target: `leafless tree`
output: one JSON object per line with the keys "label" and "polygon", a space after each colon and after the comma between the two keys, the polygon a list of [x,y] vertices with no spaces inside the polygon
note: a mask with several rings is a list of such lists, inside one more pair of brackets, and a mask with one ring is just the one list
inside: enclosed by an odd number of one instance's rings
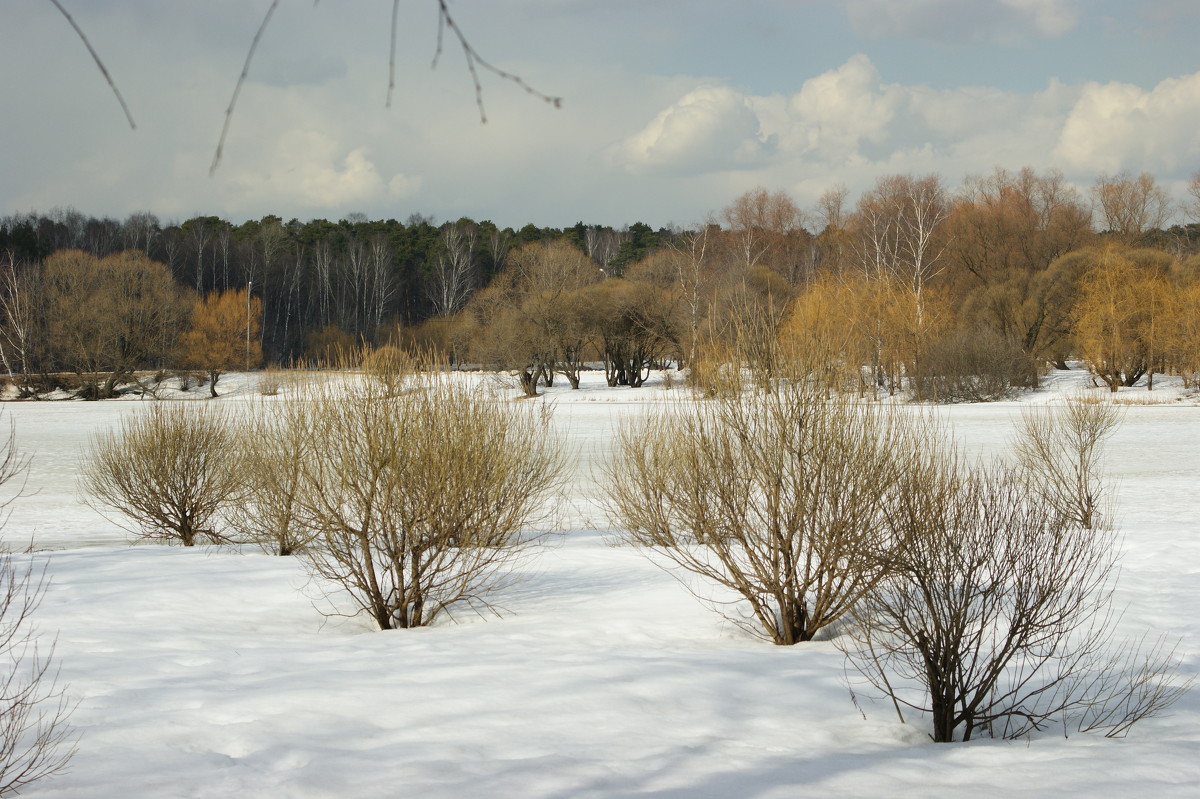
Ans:
{"label": "leafless tree", "polygon": [[1186,202],[1185,209],[1189,217],[1196,222],[1200,222],[1200,170],[1198,170],[1192,175],[1188,185],[1188,192],[1189,198]]}
{"label": "leafless tree", "polygon": [[1122,736],[1135,721],[1162,712],[1188,688],[1174,679],[1177,664],[1174,649],[1160,640],[1113,645],[1111,597],[1117,574],[1118,542],[1113,531],[1088,530],[1054,512],[1028,490],[1028,480],[1016,469],[999,465],[959,469],[950,461],[937,468],[914,473],[915,482],[903,492],[900,516],[911,531],[889,558],[894,570],[854,610],[857,623],[838,641],[866,681],[892,700],[902,721],[905,708],[930,714],[935,742],[965,741],[980,736],[1018,738],[1053,724]]}
{"label": "leafless tree", "polygon": [[711,298],[711,289],[715,279],[712,253],[719,228],[715,224],[705,223],[676,237],[669,245],[676,256],[670,260],[675,269],[675,280],[685,313],[682,349],[683,360],[690,366],[694,360],[701,323],[707,314]]}
{"label": "leafless tree", "polygon": [[725,223],[742,266],[748,270],[759,264],[786,259],[785,252],[789,240],[802,230],[806,220],[804,211],[798,207],[790,196],[781,190],[771,193],[762,187],[758,187],[740,196],[721,212],[721,220]]}
{"label": "leafless tree", "polygon": [[441,251],[434,261],[429,290],[430,299],[437,315],[449,317],[460,311],[476,287],[478,277],[475,251],[478,244],[479,233],[477,225],[461,222],[444,224],[441,233]]}
{"label": "leafless tree", "polygon": [[921,178],[905,175],[893,175],[879,179],[875,187],[860,199],[853,222],[857,234],[852,240],[860,265],[871,278],[888,273],[911,291],[916,300],[916,321],[919,329],[922,325],[925,292],[931,281],[939,275],[945,267],[940,261],[944,248],[938,238],[939,231],[949,212],[949,204],[939,176],[932,174]]}
{"label": "leafless tree", "polygon": [[235,457],[235,436],[227,413],[207,402],[166,402],[153,404],[137,414],[126,418],[118,428],[94,435],[91,448],[85,455],[80,470],[80,488],[86,502],[99,511],[112,510],[128,518],[129,530],[137,538],[154,541],[176,542],[189,547],[202,542],[220,543],[228,538],[217,526],[221,511],[241,494],[244,484]]}
{"label": "leafless tree", "polygon": [[131,213],[122,224],[121,233],[122,248],[129,250],[139,250],[149,256],[154,240],[159,236],[160,224],[159,219],[153,214],[147,211]]}
{"label": "leafless tree", "polygon": [[[626,542],[648,549],[657,560],[700,577],[699,584],[688,584],[736,624],[781,646],[811,640],[819,630],[839,620],[887,574],[888,554],[899,544],[895,510],[904,474],[917,459],[916,416],[881,412],[880,407],[841,398],[826,399],[806,387],[785,384],[773,393],[726,397],[676,406],[624,429],[606,472],[609,514]],[[708,595],[714,584],[721,594]]]}
{"label": "leafless tree", "polygon": [[496,277],[488,288],[476,294],[466,311],[475,333],[473,347],[477,359],[495,368],[514,371],[526,396],[536,396],[539,381],[550,385],[555,373],[564,373],[576,388],[583,359],[584,336],[578,313],[584,289],[601,279],[600,269],[581,251],[564,240],[550,243],[533,242],[510,253],[507,268]]}
{"label": "leafless tree", "polygon": [[1025,406],[1017,423],[1013,448],[1033,490],[1061,517],[1086,529],[1093,529],[1102,522],[1104,486],[1102,467],[1103,444],[1116,430],[1124,416],[1123,409],[1108,402],[1098,402],[1081,396],[1073,398],[1063,405],[1054,407]]}
{"label": "leafless tree", "polygon": [[500,229],[492,226],[485,241],[485,245],[494,271],[500,271],[505,267],[512,237],[511,232],[506,229]]}
{"label": "leafless tree", "polygon": [[846,217],[845,203],[850,193],[844,184],[835,184],[820,195],[815,207],[815,212],[823,230],[837,230],[845,227]]}
{"label": "leafless tree", "polygon": [[619,253],[623,244],[629,240],[631,236],[628,229],[616,230],[611,228],[592,225],[585,228],[584,242],[587,253],[599,266],[606,276],[613,276],[609,266]]}
{"label": "leafless tree", "polygon": [[1114,176],[1103,175],[1098,178],[1092,192],[1098,205],[1103,229],[1116,234],[1127,243],[1134,244],[1144,233],[1164,227],[1173,212],[1170,196],[1147,172],[1134,177],[1125,171]]}
{"label": "leafless tree", "polygon": [[422,627],[460,607],[481,613],[494,608],[490,596],[511,578],[511,568],[540,538],[530,527],[545,514],[543,502],[562,478],[562,463],[545,419],[527,406],[519,406],[427,376],[424,382],[396,395],[383,392],[374,381],[332,391],[317,388],[301,402],[278,403],[279,425],[292,428],[287,434],[306,441],[319,456],[299,459],[295,501],[299,518],[311,541],[301,554],[313,574],[349,597],[357,611],[368,613],[382,629]]}
{"label": "leafless tree", "polygon": [[[0,550],[0,658],[5,666],[0,672],[0,797],[13,794],[38,781],[64,771],[75,752],[75,734],[68,722],[74,705],[58,681],[53,644],[43,646],[33,620],[46,586],[45,570],[31,560],[23,565],[18,564],[11,553]],[[9,488],[23,476],[28,461],[16,451],[14,435],[10,427],[9,435],[0,442],[0,487]],[[10,496],[0,503],[0,514],[16,497]]]}
{"label": "leafless tree", "polygon": [[36,392],[29,382],[35,368],[40,367],[45,347],[45,325],[43,285],[40,270],[31,265],[19,266],[11,252],[0,260],[0,360],[10,379],[24,397],[34,396]]}

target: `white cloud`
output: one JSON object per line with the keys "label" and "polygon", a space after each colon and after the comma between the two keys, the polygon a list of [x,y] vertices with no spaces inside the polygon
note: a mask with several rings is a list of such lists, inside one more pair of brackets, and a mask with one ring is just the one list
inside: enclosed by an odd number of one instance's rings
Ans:
{"label": "white cloud", "polygon": [[1127,168],[1135,171],[1168,172],[1193,166],[1200,157],[1200,72],[1192,75],[1163,81],[1149,91],[1125,83],[1087,84],[1066,119],[1055,153],[1066,166],[1112,173]]}
{"label": "white cloud", "polygon": [[296,129],[286,134],[274,149],[268,163],[256,168],[246,168],[229,179],[239,197],[231,202],[249,207],[259,207],[273,202],[280,206],[322,209],[341,209],[371,205],[385,200],[403,198],[415,194],[421,184],[420,177],[397,174],[385,180],[365,147],[354,148],[343,154],[335,139],[321,133]]}
{"label": "white cloud", "polygon": [[[952,184],[968,174],[988,173],[995,167],[1064,168],[1068,178],[1087,185],[1100,173],[1127,169],[1168,175],[1190,170],[1200,157],[1200,73],[1165,81],[1149,91],[1120,82],[1072,87],[1053,80],[1040,92],[1026,93],[981,87],[949,89],[886,83],[870,59],[858,54],[839,67],[807,80],[792,96],[750,96],[712,87],[688,92],[615,149],[626,169],[648,173],[654,168],[713,179],[725,175],[748,188],[758,183],[813,193],[811,187],[843,182],[860,191],[884,173],[938,171]],[[741,172],[729,171],[738,161],[731,154],[747,142],[759,147]],[[773,145],[769,161],[763,158],[765,141]]]}
{"label": "white cloud", "polygon": [[766,162],[776,143],[761,133],[759,118],[744,96],[726,87],[704,86],[689,92],[672,105],[661,112],[643,129],[609,150],[609,162],[633,174],[655,173],[690,174],[761,166]]}
{"label": "white cloud", "polygon": [[850,0],[846,7],[848,17],[853,27],[862,34],[877,38],[910,37],[950,43],[987,40],[1007,41],[1031,38],[1057,38],[1077,27],[1081,14],[1078,0]]}
{"label": "white cloud", "polygon": [[860,54],[854,56],[842,66],[804,82],[799,92],[792,96],[787,103],[787,115],[802,134],[802,149],[820,151],[828,157],[846,155],[858,150],[863,141],[879,143],[886,139],[891,125],[905,101],[900,87],[883,85],[880,74],[868,57]]}

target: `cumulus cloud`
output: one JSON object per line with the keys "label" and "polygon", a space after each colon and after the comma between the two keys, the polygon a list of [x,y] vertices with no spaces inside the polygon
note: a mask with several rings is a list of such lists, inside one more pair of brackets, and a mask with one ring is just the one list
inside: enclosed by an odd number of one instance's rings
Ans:
{"label": "cumulus cloud", "polygon": [[775,146],[774,140],[761,134],[758,116],[741,93],[722,86],[704,86],[689,92],[672,105],[661,112],[643,129],[610,149],[608,155],[610,162],[633,174],[655,173],[690,174],[761,166],[766,162]]}
{"label": "cumulus cloud", "polygon": [[1030,38],[1056,38],[1075,28],[1081,18],[1078,0],[850,0],[845,7],[852,27],[862,34],[877,38],[907,37],[951,43],[986,40],[1009,41]]}
{"label": "cumulus cloud", "polygon": [[1067,166],[1109,172],[1125,169],[1170,172],[1195,164],[1200,156],[1200,72],[1192,75],[1163,81],[1150,90],[1123,83],[1088,83],[1066,119],[1054,154]]}
{"label": "cumulus cloud", "polygon": [[866,55],[854,55],[845,65],[804,82],[799,92],[789,99],[787,105],[789,121],[798,128],[802,137],[801,146],[807,151],[819,150],[830,157],[846,155],[858,150],[864,141],[878,144],[886,139],[892,124],[906,102],[903,89],[897,86],[885,86],[877,69]]}
{"label": "cumulus cloud", "polygon": [[[1126,169],[1167,175],[1189,171],[1200,158],[1200,73],[1163,82],[1149,90],[1122,83],[1069,86],[1052,79],[1042,91],[1027,93],[980,87],[943,89],[886,82],[869,58],[858,54],[840,66],[807,80],[790,96],[747,96],[728,89],[710,87],[689,92],[614,149],[619,164],[636,173],[668,168],[679,174],[719,176],[740,162],[749,172],[742,182],[800,187],[845,182],[859,189],[883,173],[939,171],[950,181],[1004,167],[1063,168],[1069,177],[1088,184],[1100,173]],[[737,152],[751,154],[740,161]]]}
{"label": "cumulus cloud", "polygon": [[245,168],[230,180],[240,194],[240,204],[257,207],[268,201],[284,207],[339,208],[366,206],[388,199],[398,199],[414,195],[420,189],[420,177],[397,174],[385,180],[365,147],[357,147],[342,154],[336,141],[328,136],[314,131],[297,130],[287,133],[274,149],[269,162],[252,169]]}

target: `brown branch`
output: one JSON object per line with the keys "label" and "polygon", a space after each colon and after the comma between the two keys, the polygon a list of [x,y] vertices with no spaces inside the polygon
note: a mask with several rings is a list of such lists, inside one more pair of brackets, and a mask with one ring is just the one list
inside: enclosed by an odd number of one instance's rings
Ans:
{"label": "brown branch", "polygon": [[83,31],[58,0],[49,0],[58,9],[78,35],[92,57],[117,99],[132,129],[136,129],[136,124],[126,103],[110,74]]}
{"label": "brown branch", "polygon": [[399,6],[399,0],[393,0],[392,17],[390,35],[389,74],[389,80],[385,107],[390,108],[395,84],[395,66],[396,36]]}
{"label": "brown branch", "polygon": [[226,110],[224,122],[218,143],[209,172],[211,178],[220,162],[232,115],[241,89],[247,77],[250,63],[261,38],[274,12],[279,4],[279,0],[272,1],[253,39],[249,49],[240,75],[238,79],[229,105]]}
{"label": "brown branch", "polygon": [[[562,98],[542,93],[530,85],[519,76],[500,69],[482,58],[469,42],[449,11],[446,0],[438,0],[439,9],[437,43],[433,64],[435,69],[442,53],[445,29],[451,30],[458,40],[465,56],[475,90],[477,106],[480,112],[481,122],[486,123],[482,86],[477,66],[519,86],[528,93],[557,108],[561,108]],[[209,172],[210,176],[214,174],[220,162],[233,113],[242,87],[247,77],[251,61],[264,32],[280,0],[272,0],[252,41],[225,115],[221,133]],[[399,0],[393,0],[392,18],[390,34],[389,79],[385,106],[390,108],[395,85],[396,32],[398,24]],[[69,20],[69,16],[56,0],[51,0]],[[106,77],[108,73],[96,58]],[[76,30],[83,36],[76,25]]]}
{"label": "brown branch", "polygon": [[561,108],[562,98],[542,93],[530,85],[519,76],[500,69],[483,59],[467,40],[464,34],[449,12],[446,0],[438,0],[439,12],[437,46],[433,62],[435,69],[442,52],[444,30],[448,28],[454,33],[459,42],[467,62],[475,90],[477,106],[480,112],[481,122],[486,124],[487,119],[483,101],[482,88],[476,64],[502,79],[507,80],[521,87],[528,93],[557,108]]}

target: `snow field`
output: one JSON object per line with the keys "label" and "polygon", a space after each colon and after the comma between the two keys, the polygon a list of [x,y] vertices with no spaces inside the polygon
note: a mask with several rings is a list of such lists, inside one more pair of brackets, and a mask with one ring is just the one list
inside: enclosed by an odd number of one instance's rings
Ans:
{"label": "snow field", "polygon": [[[900,725],[890,704],[858,691],[852,702],[842,658],[829,640],[784,649],[754,640],[699,603],[678,580],[629,549],[612,546],[595,484],[613,426],[682,391],[608,389],[591,374],[583,391],[555,387],[547,397],[576,467],[557,536],[522,566],[522,580],[499,596],[503,618],[466,618],[425,629],[380,633],[366,620],[323,616],[328,604],[297,561],[249,551],[128,546],[120,527],[77,502],[74,483],[80,452],[91,433],[140,408],[137,401],[6,404],[21,448],[33,457],[28,488],[38,492],[15,503],[4,534],[9,542],[34,541],[52,579],[35,622],[56,640],[62,678],[80,703],[72,719],[82,737],[70,772],[29,789],[29,797],[447,797],[702,797],[1090,795],[1104,797],[1195,795],[1200,786],[1200,699],[1193,689],[1167,718],[1144,721],[1127,739],[1039,736],[1028,742],[977,741],[966,745],[930,745],[919,719]],[[1125,608],[1121,633],[1163,632],[1183,637],[1186,675],[1200,669],[1200,407],[1173,402],[1133,407],[1107,449],[1126,549],[1118,600]],[[1069,372],[1019,402],[938,409],[968,450],[981,454],[1002,452],[1022,402],[1054,402],[1080,378]],[[222,378],[230,405],[253,399],[253,375]]]}

